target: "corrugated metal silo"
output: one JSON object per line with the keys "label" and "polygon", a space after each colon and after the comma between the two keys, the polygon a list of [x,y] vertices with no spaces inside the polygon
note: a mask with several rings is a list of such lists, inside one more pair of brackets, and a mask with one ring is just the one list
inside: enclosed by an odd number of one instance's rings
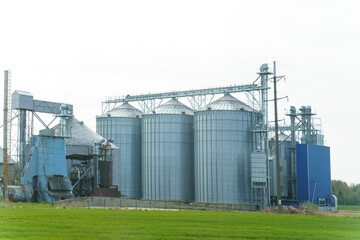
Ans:
{"label": "corrugated metal silo", "polygon": [[141,198],[142,194],[141,183],[141,118],[142,112],[126,102],[107,113],[97,118],[97,133],[108,139],[112,139],[114,143],[120,150],[114,153],[113,160],[113,184],[118,186],[118,188],[122,195],[131,198]]}
{"label": "corrugated metal silo", "polygon": [[143,198],[157,200],[194,200],[193,163],[193,111],[189,108],[175,99],[172,99],[157,108],[151,113],[143,115],[142,120],[142,180]]}
{"label": "corrugated metal silo", "polygon": [[254,148],[255,144],[253,143],[252,130],[256,115],[253,109],[239,100],[229,94],[225,94],[223,97],[211,103],[201,111],[195,112],[194,120],[195,162],[195,200],[203,202],[242,203],[251,203],[251,176],[250,155]]}

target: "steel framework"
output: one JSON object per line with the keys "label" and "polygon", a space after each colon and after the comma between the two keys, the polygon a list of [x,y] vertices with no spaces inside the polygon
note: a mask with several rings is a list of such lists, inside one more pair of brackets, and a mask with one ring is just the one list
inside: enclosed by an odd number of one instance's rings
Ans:
{"label": "steel framework", "polygon": [[[28,92],[21,91],[15,90],[12,94],[11,98],[12,108],[11,112],[12,116],[11,120],[9,121],[11,125],[10,129],[13,129],[11,139],[11,155],[19,162],[20,176],[28,158],[28,152],[27,145],[33,135],[34,131],[34,118],[36,118],[47,130],[57,117],[60,117],[56,115],[49,124],[45,123],[42,119],[37,113],[58,114],[60,113],[60,107],[64,103],[60,103],[38,100],[34,100],[32,94]],[[67,104],[69,114],[73,115],[72,114],[73,110],[73,106]]]}
{"label": "steel framework", "polygon": [[235,93],[244,92],[249,93],[248,98],[255,102],[258,106],[260,103],[254,95],[254,92],[257,92],[268,89],[267,87],[255,84],[249,84],[247,85],[238,85],[225,87],[211,88],[201,89],[195,90],[179,91],[149,94],[135,95],[134,96],[128,95],[124,97],[117,97],[111,98],[102,103],[102,114],[103,114],[112,109],[119,103],[128,102],[138,102],[140,107],[143,112],[148,112],[152,110],[157,107],[161,103],[163,99],[174,98],[187,98],[193,109],[197,110],[203,107],[207,104],[212,101],[214,96],[218,94],[231,93]]}

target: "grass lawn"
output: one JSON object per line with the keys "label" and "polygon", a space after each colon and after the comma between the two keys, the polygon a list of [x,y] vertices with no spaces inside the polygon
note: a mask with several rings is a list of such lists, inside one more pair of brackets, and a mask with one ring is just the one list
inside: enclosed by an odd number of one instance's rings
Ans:
{"label": "grass lawn", "polygon": [[45,204],[16,204],[4,207],[4,203],[0,203],[0,239],[200,239],[335,239],[360,239],[360,218],[324,216],[284,215],[253,213],[216,212],[194,211],[148,211],[76,208],[68,209],[58,208]]}
{"label": "grass lawn", "polygon": [[340,211],[343,210],[349,211],[360,212],[360,205],[339,205],[338,207]]}

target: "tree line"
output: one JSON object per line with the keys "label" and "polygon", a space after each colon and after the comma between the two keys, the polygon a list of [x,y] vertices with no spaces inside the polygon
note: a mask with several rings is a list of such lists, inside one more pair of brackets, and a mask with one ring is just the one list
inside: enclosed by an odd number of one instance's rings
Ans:
{"label": "tree line", "polygon": [[332,194],[336,196],[338,200],[338,204],[341,205],[360,205],[360,184],[355,185],[355,184],[348,185],[347,183],[340,180],[333,180],[331,181],[332,189]]}

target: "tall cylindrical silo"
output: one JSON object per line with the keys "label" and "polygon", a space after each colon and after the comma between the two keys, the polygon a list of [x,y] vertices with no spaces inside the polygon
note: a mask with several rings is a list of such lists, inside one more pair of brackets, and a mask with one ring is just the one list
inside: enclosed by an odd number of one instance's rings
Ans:
{"label": "tall cylindrical silo", "polygon": [[113,154],[113,184],[118,186],[118,188],[122,195],[131,198],[142,198],[141,179],[141,118],[142,112],[126,102],[103,115],[97,117],[97,133],[105,138],[113,140],[115,145],[119,147],[119,151],[115,151]]}
{"label": "tall cylindrical silo", "polygon": [[193,200],[194,198],[193,138],[193,111],[189,108],[175,99],[172,99],[157,108],[151,113],[143,115],[142,120],[142,186],[144,199],[161,200]]}
{"label": "tall cylindrical silo", "polygon": [[211,103],[202,110],[195,112],[194,121],[195,171],[195,200],[202,202],[243,203],[251,203],[251,182],[250,155],[255,146],[252,135],[252,129],[255,120],[256,114],[253,109],[239,100],[229,94],[225,94],[223,97]]}

